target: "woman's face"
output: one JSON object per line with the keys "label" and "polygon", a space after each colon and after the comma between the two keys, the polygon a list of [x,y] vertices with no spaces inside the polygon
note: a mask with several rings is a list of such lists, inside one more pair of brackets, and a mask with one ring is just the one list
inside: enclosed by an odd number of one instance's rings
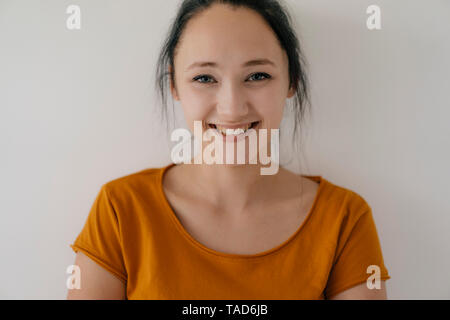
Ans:
{"label": "woman's face", "polygon": [[[171,83],[172,94],[175,100],[180,101],[189,129],[193,132],[195,120],[203,122],[203,130],[209,129],[208,123],[228,125],[246,124],[259,121],[257,128],[278,129],[282,119],[286,99],[292,97],[295,91],[289,88],[288,57],[280,45],[274,32],[261,16],[254,11],[246,8],[232,9],[225,5],[215,5],[191,19],[184,30],[174,59],[175,75],[175,86]],[[265,63],[245,63],[255,60],[265,60]],[[215,64],[201,65],[197,63],[211,62]],[[269,141],[270,130],[268,130]]]}

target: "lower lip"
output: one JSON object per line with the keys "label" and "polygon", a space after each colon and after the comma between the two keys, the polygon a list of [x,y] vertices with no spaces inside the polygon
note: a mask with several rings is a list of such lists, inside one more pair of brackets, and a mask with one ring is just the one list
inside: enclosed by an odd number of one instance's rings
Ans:
{"label": "lower lip", "polygon": [[251,129],[255,130],[259,127],[260,123],[259,121],[255,126],[249,129],[244,133],[237,135],[224,135],[219,131],[216,129],[209,127],[209,125],[207,129],[211,129],[216,130],[216,132],[222,136],[224,142],[228,142],[241,141],[241,140],[246,138],[249,134]]}

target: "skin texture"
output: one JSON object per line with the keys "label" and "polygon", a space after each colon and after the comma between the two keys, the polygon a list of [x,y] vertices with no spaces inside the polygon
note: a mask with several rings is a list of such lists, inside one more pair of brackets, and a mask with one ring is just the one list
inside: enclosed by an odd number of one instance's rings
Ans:
{"label": "skin texture", "polygon": [[67,300],[122,300],[126,299],[126,286],[124,282],[102,267],[81,252],[78,252],[74,264],[80,266],[81,278],[81,289],[68,289]]}
{"label": "skin texture", "polygon": [[371,289],[373,290],[368,289],[366,283],[363,283],[350,288],[339,293],[329,298],[329,300],[387,300],[386,286],[384,280],[380,281],[381,285],[381,289]]}
{"label": "skin texture", "polygon": [[[218,122],[233,124],[261,121],[260,128],[278,129],[282,119],[286,99],[291,98],[296,92],[289,87],[288,60],[273,31],[256,12],[245,8],[233,9],[224,5],[216,4],[189,21],[180,40],[175,57],[175,83],[171,83],[172,98],[180,102],[188,126],[193,133],[194,120]],[[219,251],[241,254],[257,253],[274,247],[288,238],[304,220],[312,205],[318,186],[315,182],[298,176],[280,167],[278,174],[266,176],[260,174],[260,165],[182,165],[175,166],[167,172],[163,184],[167,198],[186,230],[196,239],[208,247]],[[69,290],[67,299],[124,299],[126,290],[124,283],[81,253],[77,253],[75,264],[81,267],[82,290]],[[331,297],[335,299],[387,299],[383,280],[381,290],[369,290],[364,283]],[[256,59],[270,59],[275,65],[242,66],[245,62]],[[200,61],[216,62],[219,67],[199,67],[188,69],[191,64]],[[183,187],[188,181],[196,181],[188,187]],[[269,74],[269,79],[259,73]],[[299,187],[302,192],[299,198]]]}

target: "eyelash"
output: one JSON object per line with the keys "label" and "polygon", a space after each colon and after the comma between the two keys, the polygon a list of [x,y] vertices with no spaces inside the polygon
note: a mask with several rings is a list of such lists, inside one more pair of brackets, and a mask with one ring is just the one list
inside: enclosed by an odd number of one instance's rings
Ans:
{"label": "eyelash", "polygon": [[[266,79],[259,80],[255,80],[256,82],[260,82],[261,81],[270,79],[272,77],[269,74],[260,72],[259,73],[255,73],[250,76],[251,77],[255,76],[256,75],[263,75]],[[193,80],[202,84],[207,84],[211,82],[201,82],[196,80],[207,77],[212,77],[209,75],[201,75],[196,77]]]}

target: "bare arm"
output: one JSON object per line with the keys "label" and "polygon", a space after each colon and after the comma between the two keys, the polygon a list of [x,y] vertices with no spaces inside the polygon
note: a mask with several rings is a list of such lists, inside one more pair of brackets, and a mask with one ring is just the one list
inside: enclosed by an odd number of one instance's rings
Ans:
{"label": "bare arm", "polygon": [[80,251],[76,254],[75,265],[79,266],[81,275],[81,289],[68,289],[67,300],[126,300],[126,284],[120,279],[99,265]]}
{"label": "bare arm", "polygon": [[381,280],[381,289],[368,289],[366,283],[362,283],[339,293],[329,298],[329,300],[387,300],[387,296],[385,284],[385,280]]}

